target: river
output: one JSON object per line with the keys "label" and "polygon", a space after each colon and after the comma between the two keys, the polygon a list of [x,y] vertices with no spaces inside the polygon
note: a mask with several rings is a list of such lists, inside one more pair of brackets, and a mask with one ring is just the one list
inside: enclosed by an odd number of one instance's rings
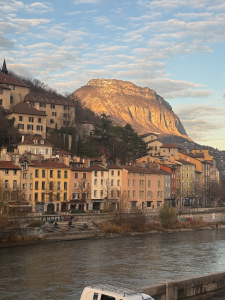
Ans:
{"label": "river", "polygon": [[53,243],[16,248],[0,249],[0,299],[21,299],[34,300],[55,299],[78,300],[85,285],[100,282],[123,285],[129,287],[139,287],[171,279],[177,279],[225,270],[225,229],[188,232],[180,232],[168,234],[155,234],[121,237]]}

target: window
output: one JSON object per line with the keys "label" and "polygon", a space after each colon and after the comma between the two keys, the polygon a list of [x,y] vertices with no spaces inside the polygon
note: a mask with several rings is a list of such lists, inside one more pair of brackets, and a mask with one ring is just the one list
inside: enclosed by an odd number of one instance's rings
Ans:
{"label": "window", "polygon": [[118,171],[118,176],[120,176],[120,171]]}
{"label": "window", "polygon": [[7,190],[8,186],[8,180],[5,180],[5,187]]}
{"label": "window", "polygon": [[57,171],[57,178],[61,178],[61,171]]}
{"label": "window", "polygon": [[111,171],[111,176],[114,176],[114,170]]}
{"label": "window", "polygon": [[3,94],[3,89],[0,89],[0,94]]}
{"label": "window", "polygon": [[26,179],[27,177],[27,173],[23,173],[23,179]]}
{"label": "window", "polygon": [[83,173],[83,179],[86,179],[86,173]]}
{"label": "window", "polygon": [[45,202],[45,193],[41,193],[41,201],[44,202]]}
{"label": "window", "polygon": [[52,119],[50,119],[50,124],[54,124],[54,120]]}
{"label": "window", "polygon": [[39,178],[39,170],[37,168],[35,171],[35,178]]}
{"label": "window", "polygon": [[162,203],[161,201],[157,201],[157,208],[160,208]]}
{"label": "window", "polygon": [[111,198],[114,198],[114,191],[112,189],[111,194]]}
{"label": "window", "polygon": [[144,187],[144,180],[140,180],[139,182],[139,186],[142,187]]}
{"label": "window", "polygon": [[41,118],[38,118],[38,123],[41,123]]}
{"label": "window", "polygon": [[17,187],[17,180],[13,180],[13,189],[16,189]]}
{"label": "window", "polygon": [[100,197],[103,198],[103,190],[101,190],[100,193]]}
{"label": "window", "polygon": [[24,124],[18,124],[18,129],[24,129]]}
{"label": "window", "polygon": [[33,177],[33,173],[30,173],[30,179],[34,178]]}
{"label": "window", "polygon": [[97,177],[97,171],[94,171],[94,176]]}
{"label": "window", "polygon": [[158,187],[162,186],[161,185],[161,183],[159,179],[158,181]]}
{"label": "window", "polygon": [[53,178],[53,170],[50,170],[50,178]]}
{"label": "window", "polygon": [[64,195],[64,201],[67,201],[67,192],[65,192]]}
{"label": "window", "polygon": [[133,173],[133,176],[135,176],[135,173]]}
{"label": "window", "polygon": [[189,170],[189,166],[187,164],[186,170],[187,168],[187,172]]}
{"label": "window", "polygon": [[46,176],[46,171],[44,170],[42,170],[42,178],[45,178]]}
{"label": "window", "polygon": [[68,172],[66,171],[64,171],[64,178],[68,178]]}
{"label": "window", "polygon": [[73,193],[73,199],[77,199],[78,198],[78,194],[77,193]]}
{"label": "window", "polygon": [[61,182],[58,181],[57,184],[57,190],[58,190],[62,189],[60,188]]}
{"label": "window", "polygon": [[94,197],[97,197],[97,190],[94,190]]}
{"label": "window", "polygon": [[134,201],[131,201],[131,208],[136,208],[136,203],[138,202]]}
{"label": "window", "polygon": [[30,190],[33,190],[33,185],[34,184],[30,183]]}
{"label": "window", "polygon": [[23,117],[21,116],[19,116],[19,121],[22,121],[23,119]]}
{"label": "window", "polygon": [[114,180],[112,178],[111,182],[111,186],[115,185],[114,184]]}
{"label": "window", "polygon": [[35,190],[38,190],[39,188],[39,182],[37,181],[35,181]]}
{"label": "window", "polygon": [[67,186],[68,186],[66,181],[65,183],[64,181],[64,190],[67,190]]}
{"label": "window", "polygon": [[147,201],[147,207],[151,207],[152,201]]}
{"label": "window", "polygon": [[17,170],[13,170],[13,175],[17,175]]}
{"label": "window", "polygon": [[128,198],[130,198],[130,190],[128,190]]}
{"label": "window", "polygon": [[103,185],[103,179],[101,179],[101,185]]}
{"label": "window", "polygon": [[49,190],[53,190],[53,181],[50,181],[49,184]]}
{"label": "window", "polygon": [[137,197],[136,196],[136,191],[133,191],[133,198]]}
{"label": "window", "polygon": [[151,180],[148,180],[148,187],[151,187]]}
{"label": "window", "polygon": [[64,110],[68,110],[68,106],[64,106]]}
{"label": "window", "polygon": [[45,149],[45,153],[47,156],[48,152],[48,148]]}
{"label": "window", "polygon": [[97,185],[97,179],[94,179],[94,185]]}
{"label": "window", "polygon": [[101,177],[104,177],[104,173],[105,172],[101,171]]}
{"label": "window", "polygon": [[84,181],[82,184],[82,188],[86,189],[84,188],[86,188],[86,183]]}
{"label": "window", "polygon": [[30,194],[29,197],[29,201],[32,201],[32,194]]}
{"label": "window", "polygon": [[117,180],[117,186],[120,186],[120,180]]}
{"label": "window", "polygon": [[158,191],[157,196],[158,194],[158,198],[161,198],[162,196],[162,191]]}
{"label": "window", "polygon": [[133,187],[135,187],[136,183],[134,178],[133,183]]}
{"label": "window", "polygon": [[76,182],[74,182],[74,188],[77,188],[78,187],[78,183]]}
{"label": "window", "polygon": [[34,118],[33,117],[29,117],[29,122],[34,122]]}
{"label": "window", "polygon": [[144,191],[139,191],[139,196],[140,198],[144,198]]}
{"label": "window", "polygon": [[39,107],[43,107],[46,108],[46,103],[39,103]]}
{"label": "window", "polygon": [[15,90],[15,85],[13,85],[13,90]]}
{"label": "window", "polygon": [[52,116],[57,117],[57,113],[56,112],[52,112]]}
{"label": "window", "polygon": [[76,180],[78,177],[78,173],[75,173],[74,176]]}
{"label": "window", "polygon": [[37,131],[43,131],[43,126],[37,125],[36,129],[37,127]]}
{"label": "window", "polygon": [[45,190],[46,188],[45,181],[42,181],[42,190]]}
{"label": "window", "polygon": [[130,179],[128,179],[128,186],[130,186]]}
{"label": "window", "polygon": [[189,173],[187,173],[187,178],[189,178]]}
{"label": "window", "polygon": [[0,100],[0,106],[4,105],[3,104],[3,100],[1,98]]}
{"label": "window", "polygon": [[46,111],[40,111],[45,115],[46,115]]}
{"label": "window", "polygon": [[35,201],[38,202],[38,193],[35,193]]}
{"label": "window", "polygon": [[55,104],[51,104],[51,109],[55,109]]}
{"label": "window", "polygon": [[29,124],[27,126],[27,130],[33,130],[33,125]]}
{"label": "window", "polygon": [[151,191],[147,191],[147,198],[152,198],[152,192]]}
{"label": "window", "polygon": [[5,175],[9,175],[9,170],[7,169],[5,169]]}
{"label": "window", "polygon": [[10,96],[10,104],[14,103],[13,102],[13,96]]}
{"label": "window", "polygon": [[60,194],[61,193],[57,192],[57,197],[56,195],[57,201],[60,201]]}

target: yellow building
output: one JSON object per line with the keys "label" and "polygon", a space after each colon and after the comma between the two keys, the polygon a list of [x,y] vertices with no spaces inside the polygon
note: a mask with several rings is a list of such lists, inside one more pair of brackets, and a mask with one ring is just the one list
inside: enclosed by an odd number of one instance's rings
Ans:
{"label": "yellow building", "polygon": [[69,194],[70,188],[70,170],[69,166],[59,162],[50,160],[45,160],[40,162],[38,161],[31,161],[34,165],[33,182],[33,210],[36,212],[43,212],[48,211],[52,212],[55,211],[59,212],[63,211],[67,211],[68,207],[69,200],[72,196]]}
{"label": "yellow building", "polygon": [[31,135],[38,134],[45,138],[46,136],[46,115],[45,115],[41,112],[33,107],[29,107],[28,103],[22,102],[15,104],[11,109],[8,110],[6,114],[6,118],[10,119],[14,118],[15,119],[14,124],[22,134],[27,134]]}
{"label": "yellow building", "polygon": [[59,127],[68,125],[69,126],[73,126],[75,123],[75,105],[73,101],[65,98],[56,96],[37,93],[30,93],[25,97],[24,101],[28,103],[29,103],[30,107],[36,108],[36,109],[40,111],[44,114],[46,115],[46,126],[51,128],[55,128],[56,124],[57,124],[58,129]]}
{"label": "yellow building", "polygon": [[14,76],[8,76],[8,71],[6,66],[5,59],[3,65],[1,72],[0,73],[0,106],[4,106],[4,109],[9,109],[16,104],[23,101],[25,96],[30,92],[30,88],[26,84],[16,77]]}

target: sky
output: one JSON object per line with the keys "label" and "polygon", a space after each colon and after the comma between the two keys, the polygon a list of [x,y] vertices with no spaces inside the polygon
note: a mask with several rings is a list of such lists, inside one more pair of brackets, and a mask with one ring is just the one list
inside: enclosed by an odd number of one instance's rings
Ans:
{"label": "sky", "polygon": [[215,147],[221,150],[225,150],[225,59],[225,0],[92,0],[50,0],[46,2],[7,0],[0,0],[0,66],[5,58],[9,69],[21,75],[32,78],[37,78],[54,88],[59,92],[72,92],[94,78],[110,78],[130,81],[139,86],[152,89],[170,103],[174,111],[179,117],[184,126],[189,137],[198,143]]}

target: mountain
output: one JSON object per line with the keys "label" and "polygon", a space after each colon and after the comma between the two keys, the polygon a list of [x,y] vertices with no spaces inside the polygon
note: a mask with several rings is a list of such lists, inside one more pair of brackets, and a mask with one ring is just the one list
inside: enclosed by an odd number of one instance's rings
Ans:
{"label": "mountain", "polygon": [[143,88],[133,84],[131,82],[113,79],[92,79],[88,84],[78,89],[74,92],[80,99],[84,106],[99,114],[104,113],[112,118],[113,123],[122,126],[128,123],[139,133],[154,132],[184,137],[184,138],[188,138],[185,130],[177,115],[173,111],[171,106],[160,96],[153,90],[147,88]]}

